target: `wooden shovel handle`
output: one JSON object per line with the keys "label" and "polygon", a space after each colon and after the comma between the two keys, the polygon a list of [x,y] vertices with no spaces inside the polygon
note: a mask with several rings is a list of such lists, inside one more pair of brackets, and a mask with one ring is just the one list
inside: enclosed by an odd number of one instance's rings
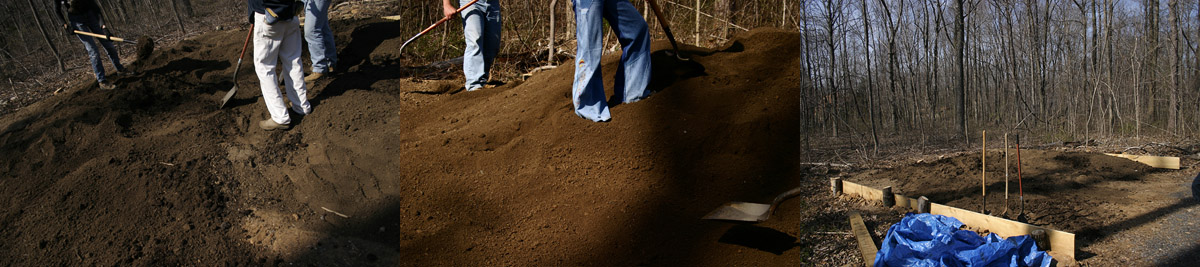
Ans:
{"label": "wooden shovel handle", "polygon": [[132,41],[128,41],[122,38],[116,37],[107,36],[93,33],[81,31],[77,30],[72,31],[76,34],[79,34],[94,37],[108,40],[113,41],[130,43],[134,43]]}

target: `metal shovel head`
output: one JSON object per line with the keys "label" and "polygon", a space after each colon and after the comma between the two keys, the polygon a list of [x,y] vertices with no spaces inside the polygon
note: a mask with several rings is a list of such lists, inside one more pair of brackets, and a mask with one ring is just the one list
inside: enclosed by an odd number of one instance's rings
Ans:
{"label": "metal shovel head", "polygon": [[704,216],[702,219],[709,220],[716,220],[740,222],[759,222],[764,221],[766,216],[770,209],[770,205],[766,204],[742,202],[730,202],[723,205]]}
{"label": "metal shovel head", "polygon": [[219,108],[223,108],[223,107],[235,94],[238,88],[235,84],[226,94],[223,98],[219,107]]}

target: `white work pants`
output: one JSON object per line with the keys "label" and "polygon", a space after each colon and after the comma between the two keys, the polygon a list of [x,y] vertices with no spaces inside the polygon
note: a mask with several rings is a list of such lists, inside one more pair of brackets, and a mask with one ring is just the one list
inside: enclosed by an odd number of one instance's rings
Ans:
{"label": "white work pants", "polygon": [[254,59],[255,69],[260,82],[263,98],[272,119],[277,123],[286,125],[291,123],[290,117],[277,84],[278,80],[275,71],[277,63],[282,63],[285,87],[294,112],[303,115],[310,113],[312,109],[306,94],[306,86],[303,80],[303,71],[301,63],[302,43],[301,31],[298,19],[294,18],[286,21],[279,21],[272,25],[265,24],[264,14],[256,13],[254,31]]}

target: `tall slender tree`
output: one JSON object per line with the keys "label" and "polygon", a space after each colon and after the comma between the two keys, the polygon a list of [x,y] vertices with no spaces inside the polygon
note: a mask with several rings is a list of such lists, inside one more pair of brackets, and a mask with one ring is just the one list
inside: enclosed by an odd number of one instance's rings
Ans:
{"label": "tall slender tree", "polygon": [[965,37],[964,20],[965,16],[964,9],[964,0],[955,0],[955,37],[954,41],[955,57],[955,67],[957,71],[957,76],[955,80],[955,86],[958,91],[959,95],[958,103],[959,107],[959,120],[961,131],[961,137],[964,138],[964,142],[969,145],[969,141],[966,111],[966,96],[964,59],[965,47]]}

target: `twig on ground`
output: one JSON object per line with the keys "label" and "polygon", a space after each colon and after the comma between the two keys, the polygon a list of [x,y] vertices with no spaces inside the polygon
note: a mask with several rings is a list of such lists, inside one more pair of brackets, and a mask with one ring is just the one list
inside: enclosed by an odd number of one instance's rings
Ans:
{"label": "twig on ground", "polygon": [[321,207],[322,209],[326,211],[334,214],[344,218],[348,218],[350,217],[346,215],[332,210],[325,207]]}

